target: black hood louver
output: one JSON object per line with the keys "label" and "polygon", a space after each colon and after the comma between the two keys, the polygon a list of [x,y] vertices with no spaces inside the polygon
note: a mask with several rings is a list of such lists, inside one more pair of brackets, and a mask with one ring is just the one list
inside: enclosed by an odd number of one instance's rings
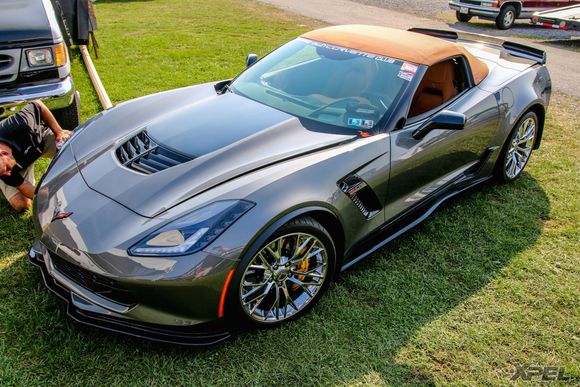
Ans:
{"label": "black hood louver", "polygon": [[362,178],[355,174],[347,177],[340,181],[338,183],[339,188],[348,196],[367,219],[370,219],[380,212],[382,207],[380,202],[373,190]]}
{"label": "black hood louver", "polygon": [[193,160],[189,157],[163,147],[153,141],[149,136],[145,130],[122,144],[116,151],[116,155],[120,163],[127,168],[146,174],[152,174],[172,167]]}

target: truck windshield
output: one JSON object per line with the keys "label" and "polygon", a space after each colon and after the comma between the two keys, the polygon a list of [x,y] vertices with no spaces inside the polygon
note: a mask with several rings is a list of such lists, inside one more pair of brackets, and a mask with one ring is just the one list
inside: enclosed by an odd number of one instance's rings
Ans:
{"label": "truck windshield", "polygon": [[298,38],[286,44],[265,57],[240,75],[230,86],[231,91],[261,103],[301,118],[307,118],[333,125],[363,130],[372,129],[388,114],[403,89],[407,86],[417,70],[417,65],[386,57],[367,53],[302,38]]}

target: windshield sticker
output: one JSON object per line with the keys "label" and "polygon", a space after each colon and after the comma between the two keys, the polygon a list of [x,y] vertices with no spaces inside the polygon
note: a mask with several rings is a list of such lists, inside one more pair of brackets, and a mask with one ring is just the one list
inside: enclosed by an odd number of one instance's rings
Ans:
{"label": "windshield sticker", "polygon": [[350,126],[364,128],[372,128],[374,125],[374,121],[372,120],[357,118],[348,118],[347,124]]}
{"label": "windshield sticker", "polygon": [[398,77],[405,80],[410,81],[412,80],[418,68],[418,66],[414,64],[408,62],[404,62],[398,74]]}
{"label": "windshield sticker", "polygon": [[395,59],[387,57],[369,53],[363,52],[348,48],[342,47],[320,42],[308,40],[304,39],[305,42],[315,47],[319,47],[348,54],[364,57],[391,64],[395,63]]}

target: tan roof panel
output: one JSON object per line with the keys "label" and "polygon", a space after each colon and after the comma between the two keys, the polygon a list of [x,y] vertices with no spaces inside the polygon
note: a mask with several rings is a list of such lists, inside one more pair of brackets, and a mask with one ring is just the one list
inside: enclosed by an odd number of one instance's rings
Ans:
{"label": "tan roof panel", "polygon": [[487,76],[489,70],[486,64],[472,55],[461,45],[428,35],[402,30],[385,27],[362,25],[342,25],[323,28],[305,33],[302,37],[313,40],[406,61],[429,66],[451,57],[462,55],[468,60],[472,71],[474,80],[477,85]]}

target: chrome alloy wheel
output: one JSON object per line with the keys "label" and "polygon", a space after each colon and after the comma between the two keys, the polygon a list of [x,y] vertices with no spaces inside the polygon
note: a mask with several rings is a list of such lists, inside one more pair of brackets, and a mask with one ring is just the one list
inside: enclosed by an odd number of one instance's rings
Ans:
{"label": "chrome alloy wheel", "polygon": [[507,26],[511,26],[513,23],[515,19],[515,15],[514,12],[510,11],[509,11],[505,13],[503,20],[504,25]]}
{"label": "chrome alloy wheel", "polygon": [[315,297],[322,287],[327,276],[328,264],[328,253],[320,240],[316,237],[307,233],[291,233],[277,238],[261,249],[251,260],[242,277],[239,294],[242,307],[245,313],[254,320],[264,323],[276,323],[286,320],[304,309]]}
{"label": "chrome alloy wheel", "polygon": [[525,166],[531,154],[536,134],[536,121],[532,116],[523,121],[513,136],[510,146],[505,159],[505,170],[506,176],[510,179],[515,179],[521,172]]}

